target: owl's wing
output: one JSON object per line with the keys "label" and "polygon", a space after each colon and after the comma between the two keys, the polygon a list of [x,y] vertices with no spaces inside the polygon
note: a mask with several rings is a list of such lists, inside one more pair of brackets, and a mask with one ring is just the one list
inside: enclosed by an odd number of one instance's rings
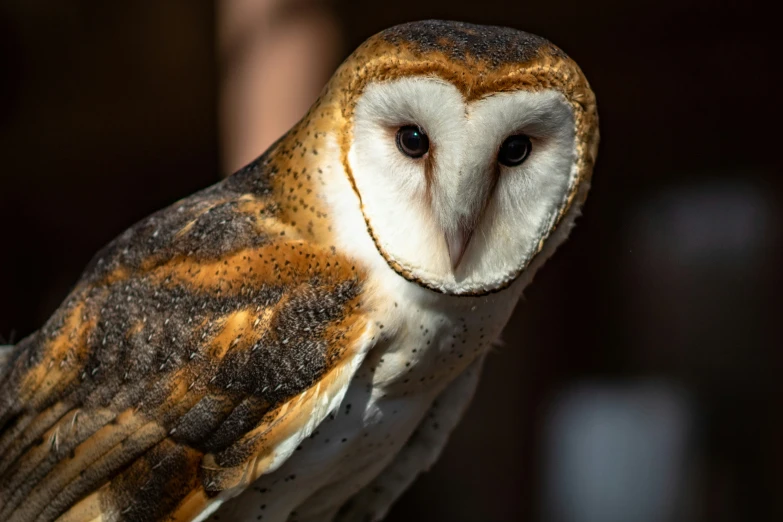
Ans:
{"label": "owl's wing", "polygon": [[246,187],[254,179],[235,177],[143,221],[100,253],[66,301],[42,329],[19,343],[0,372],[0,521],[125,521],[192,520],[202,518],[223,500],[239,492],[260,475],[278,467],[340,400],[373,337],[362,311],[363,276],[334,250],[283,234],[285,227],[266,213],[271,202]]}

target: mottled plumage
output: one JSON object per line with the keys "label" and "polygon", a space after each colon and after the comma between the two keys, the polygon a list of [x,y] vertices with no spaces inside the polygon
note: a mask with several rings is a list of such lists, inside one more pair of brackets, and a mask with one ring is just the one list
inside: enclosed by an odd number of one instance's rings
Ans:
{"label": "mottled plumage", "polygon": [[[97,255],[67,299],[41,329],[17,344],[0,368],[0,521],[201,521],[218,508],[223,520],[378,520],[418,473],[433,463],[473,393],[486,349],[499,334],[532,274],[564,238],[585,197],[597,147],[597,119],[593,94],[577,66],[548,41],[519,31],[448,22],[420,22],[392,28],[366,41],[339,69],[306,117],[256,161],[226,180],[177,203],[132,227]],[[512,132],[528,131],[534,143],[526,179],[496,166],[475,166],[469,149],[444,167],[452,142],[461,144],[462,115],[476,113],[464,134],[490,120],[495,102],[526,107]],[[416,97],[419,92],[441,93],[443,115],[457,104],[452,121],[431,121],[432,150],[417,164],[406,158],[374,161],[374,154],[397,154],[376,131],[376,118],[391,118],[391,143],[397,126],[429,123],[408,120],[434,103]],[[368,172],[423,168],[412,197],[398,196],[410,183],[376,180]],[[456,261],[449,240],[451,214],[462,236]],[[465,178],[464,186],[449,188],[449,175]],[[451,128],[453,134],[439,136],[436,127]]]}

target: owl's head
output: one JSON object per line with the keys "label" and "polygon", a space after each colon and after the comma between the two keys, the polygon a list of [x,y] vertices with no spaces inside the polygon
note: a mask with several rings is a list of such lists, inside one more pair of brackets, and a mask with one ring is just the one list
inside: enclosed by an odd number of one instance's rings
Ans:
{"label": "owl's head", "polygon": [[359,201],[367,229],[383,259],[400,275],[432,290],[455,295],[480,295],[504,288],[514,281],[540,252],[557,227],[568,227],[585,197],[597,151],[598,133],[595,97],[578,66],[554,45],[539,37],[508,28],[480,26],[452,22],[428,21],[396,26],[371,38],[353,53],[335,75],[324,94],[339,108],[341,161]]}

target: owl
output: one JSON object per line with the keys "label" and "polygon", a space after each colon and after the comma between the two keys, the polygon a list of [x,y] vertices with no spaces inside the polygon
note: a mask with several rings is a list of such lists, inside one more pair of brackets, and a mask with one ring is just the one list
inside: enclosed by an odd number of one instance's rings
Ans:
{"label": "owl", "polygon": [[587,193],[599,141],[595,97],[578,66],[548,40],[513,29],[426,20],[397,26],[369,38],[341,65],[305,117],[256,160],[232,176],[139,222],[97,254],[65,301],[42,328],[3,353],[0,374],[0,520],[12,522],[204,521],[329,522],[380,520],[417,475],[433,464],[472,397],[487,353],[534,273],[567,235]]}

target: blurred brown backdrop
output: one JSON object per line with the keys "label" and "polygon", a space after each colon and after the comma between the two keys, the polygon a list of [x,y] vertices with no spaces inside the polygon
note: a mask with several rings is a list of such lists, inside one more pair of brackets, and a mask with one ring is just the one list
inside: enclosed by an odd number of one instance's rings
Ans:
{"label": "blurred brown backdrop", "polygon": [[[538,276],[505,332],[506,345],[490,356],[476,401],[437,466],[422,478],[394,509],[389,520],[511,521],[544,519],[549,423],[560,397],[587,383],[621,391],[637,383],[658,382],[681,398],[689,419],[682,489],[688,521],[782,520],[783,455],[781,291],[783,287],[782,180],[779,28],[776,17],[753,2],[576,0],[523,2],[445,0],[411,3],[346,0],[319,4],[335,24],[333,67],[366,37],[387,26],[412,19],[443,18],[512,26],[551,38],[581,65],[598,96],[603,139],[591,197],[572,237]],[[0,121],[0,336],[20,338],[40,326],[63,298],[95,250],[143,216],[219,179],[222,166],[230,164],[220,146],[218,106],[221,81],[216,27],[220,6],[205,0],[124,3],[75,0],[70,2],[7,0],[0,5],[0,54],[3,58]]]}

